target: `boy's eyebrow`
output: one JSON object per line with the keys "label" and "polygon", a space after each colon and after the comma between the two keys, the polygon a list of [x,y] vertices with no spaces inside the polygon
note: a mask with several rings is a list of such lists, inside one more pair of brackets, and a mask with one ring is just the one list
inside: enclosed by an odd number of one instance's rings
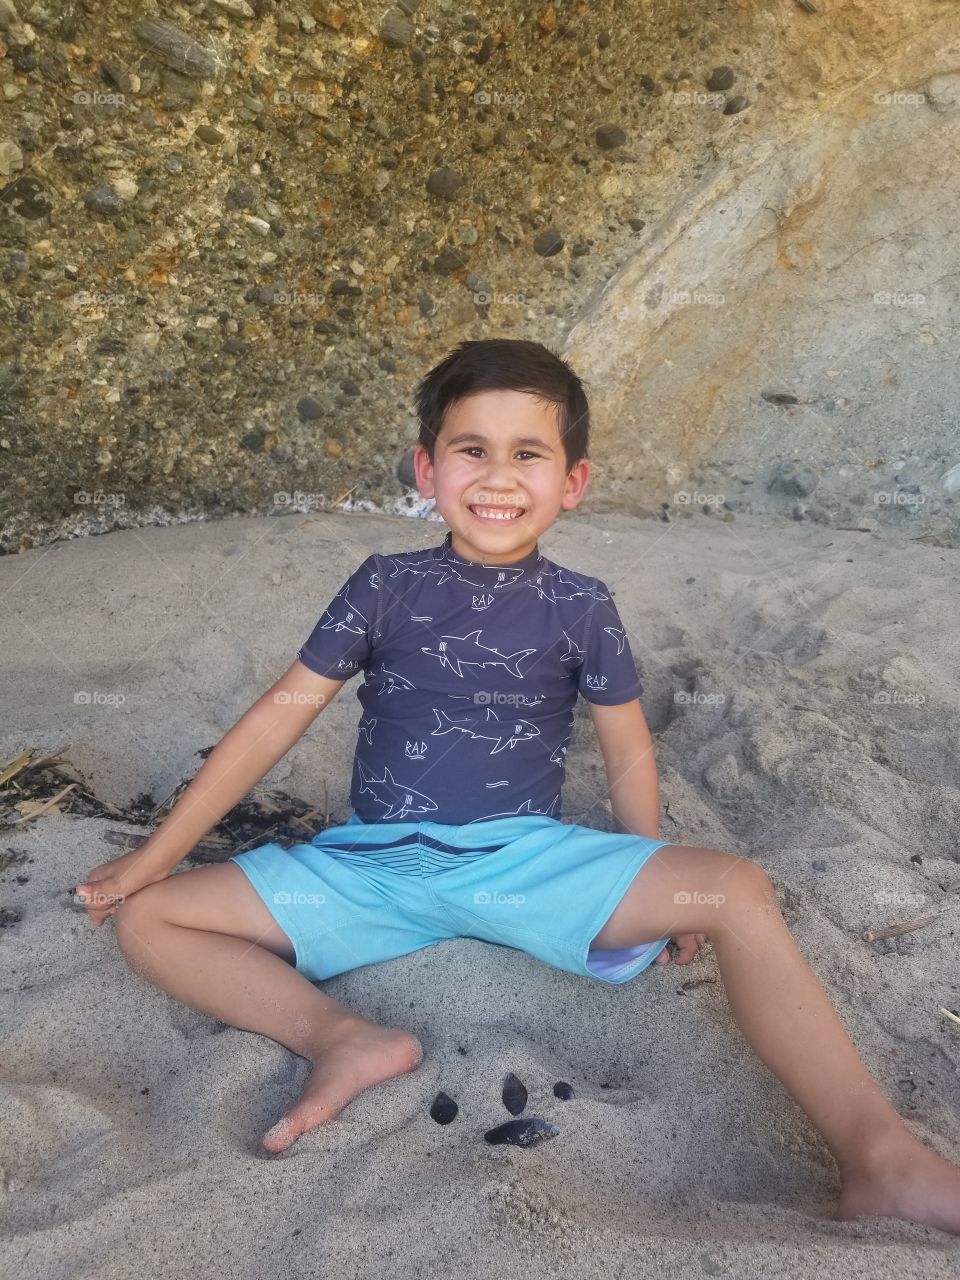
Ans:
{"label": "boy's eyebrow", "polygon": [[[486,444],[487,438],[480,433],[472,432],[461,432],[445,442],[448,447],[469,441],[474,441]],[[512,443],[516,445],[531,445],[551,453],[555,452],[553,447],[538,437],[529,436],[515,438]]]}

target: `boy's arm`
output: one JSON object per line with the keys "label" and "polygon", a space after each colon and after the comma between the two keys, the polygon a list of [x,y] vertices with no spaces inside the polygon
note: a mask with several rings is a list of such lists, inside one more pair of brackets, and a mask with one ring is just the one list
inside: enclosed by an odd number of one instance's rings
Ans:
{"label": "boy's arm", "polygon": [[297,659],[285,674],[252,705],[213,749],[168,816],[137,851],[155,869],[169,871],[287,754],[324,707],[330,704],[345,682],[316,674]]}
{"label": "boy's arm", "polygon": [[619,831],[659,839],[659,791],[653,743],[639,699],[617,705],[601,705],[588,702],[606,768],[611,806]]}

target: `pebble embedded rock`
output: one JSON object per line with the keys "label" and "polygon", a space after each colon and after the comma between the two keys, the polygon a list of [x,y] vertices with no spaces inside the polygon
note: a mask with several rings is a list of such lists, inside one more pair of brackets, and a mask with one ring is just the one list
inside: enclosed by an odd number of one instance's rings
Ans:
{"label": "pebble embedded rock", "polygon": [[723,115],[732,115],[737,114],[750,105],[749,100],[740,94],[727,100],[723,110]]}
{"label": "pebble embedded rock", "polygon": [[457,172],[448,167],[442,167],[432,172],[427,179],[426,186],[427,191],[447,201],[452,201],[465,181]]}
{"label": "pebble embedded rock", "polygon": [[564,247],[565,242],[559,232],[551,228],[538,234],[533,241],[533,249],[539,256],[548,257],[558,254]]}
{"label": "pebble embedded rock", "polygon": [[218,70],[218,60],[215,52],[200,43],[171,21],[160,18],[146,18],[134,26],[134,33],[152,57],[165,66],[181,75],[199,80],[214,78]]}
{"label": "pebble embedded rock", "polygon": [[101,182],[85,193],[83,197],[83,202],[90,212],[97,214],[111,215],[120,211],[123,206],[123,199],[107,183]]}
{"label": "pebble embedded rock", "polygon": [[612,123],[598,127],[594,136],[599,147],[607,150],[621,147],[626,141],[626,132],[619,126]]}
{"label": "pebble embedded rock", "polygon": [[727,90],[733,86],[735,79],[734,69],[725,65],[714,68],[705,83],[708,90],[714,92]]}
{"label": "pebble embedded rock", "polygon": [[818,482],[818,476],[812,467],[793,461],[784,461],[779,464],[767,484],[767,492],[779,493],[795,497],[805,497],[814,491]]}

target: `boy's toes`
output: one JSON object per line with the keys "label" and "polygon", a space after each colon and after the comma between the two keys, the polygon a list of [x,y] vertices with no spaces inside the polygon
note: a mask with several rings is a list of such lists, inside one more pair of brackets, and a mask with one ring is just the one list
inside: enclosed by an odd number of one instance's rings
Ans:
{"label": "boy's toes", "polygon": [[295,1119],[290,1115],[285,1116],[264,1134],[258,1154],[266,1158],[275,1158],[286,1153],[303,1131],[305,1125],[296,1123]]}

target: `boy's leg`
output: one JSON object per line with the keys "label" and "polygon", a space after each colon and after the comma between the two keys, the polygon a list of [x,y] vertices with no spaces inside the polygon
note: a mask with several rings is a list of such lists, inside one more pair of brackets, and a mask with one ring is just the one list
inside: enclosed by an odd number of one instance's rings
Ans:
{"label": "boy's leg", "polygon": [[889,1214],[960,1233],[960,1170],[919,1142],[907,1129],[858,1056],[828,998],[795,943],[780,912],[776,892],[765,872],[755,862],[710,849],[671,845],[657,849],[644,866],[591,946],[618,949],[681,933],[705,933],[711,941],[731,1008],[742,1033],[761,1059],[776,1074],[822,1134],[839,1165],[842,1187],[837,1217],[846,1219],[865,1214]]}
{"label": "boy's leg", "polygon": [[373,1085],[413,1069],[422,1060],[422,1048],[415,1035],[399,1027],[384,1028],[362,1018],[322,993],[293,967],[294,949],[239,866],[231,862],[192,869],[140,890],[121,905],[115,915],[118,943],[132,969],[180,1001],[241,1029],[266,1035],[315,1064],[300,1099],[264,1137],[261,1150],[274,1154],[287,1148],[303,1131],[335,1117],[352,1098]]}

